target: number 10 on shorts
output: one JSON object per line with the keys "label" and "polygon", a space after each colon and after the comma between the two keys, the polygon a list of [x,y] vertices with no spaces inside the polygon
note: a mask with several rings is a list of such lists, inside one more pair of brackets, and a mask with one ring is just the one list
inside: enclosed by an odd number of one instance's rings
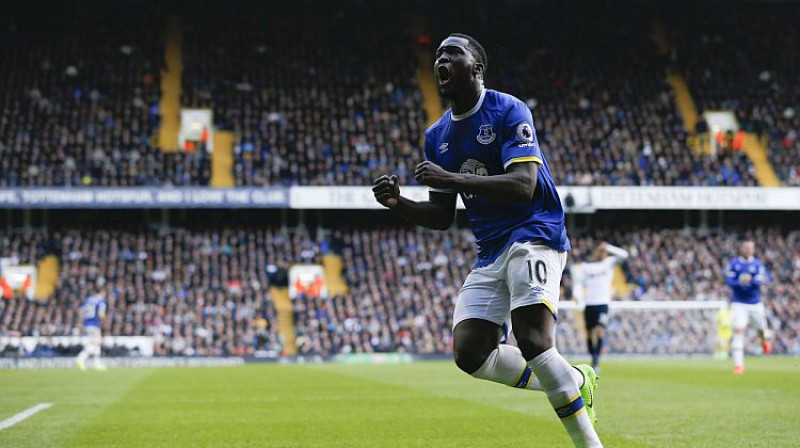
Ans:
{"label": "number 10 on shorts", "polygon": [[547,271],[545,263],[541,260],[537,260],[527,259],[528,269],[530,282],[534,280],[534,278],[542,285],[546,284],[547,278]]}

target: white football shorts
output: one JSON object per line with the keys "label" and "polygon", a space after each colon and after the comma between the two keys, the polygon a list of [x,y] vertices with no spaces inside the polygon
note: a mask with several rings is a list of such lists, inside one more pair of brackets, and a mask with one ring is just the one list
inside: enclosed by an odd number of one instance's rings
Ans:
{"label": "white football shorts", "polygon": [[493,264],[470,271],[459,293],[454,312],[453,327],[465,319],[477,318],[492,322],[510,331],[511,323],[510,312],[519,307],[542,303],[555,315],[558,309],[561,277],[567,261],[567,252],[559,251],[538,243],[528,242],[515,242],[504,251]]}
{"label": "white football shorts", "polygon": [[99,349],[102,345],[102,339],[101,328],[92,326],[86,326],[85,329],[86,334],[88,337],[88,345],[93,348],[97,348]]}
{"label": "white football shorts", "polygon": [[761,302],[754,304],[748,304],[736,302],[731,303],[731,315],[733,328],[738,329],[744,329],[749,323],[754,328],[758,330],[768,330],[766,318],[765,306]]}

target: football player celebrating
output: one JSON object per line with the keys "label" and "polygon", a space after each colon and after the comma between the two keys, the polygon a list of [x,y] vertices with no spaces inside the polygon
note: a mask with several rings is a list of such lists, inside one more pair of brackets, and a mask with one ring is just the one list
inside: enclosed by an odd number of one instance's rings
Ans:
{"label": "football player celebrating", "polygon": [[[553,345],[562,273],[570,248],[562,205],[545,157],[538,143],[530,111],[525,104],[513,96],[484,88],[487,60],[483,47],[471,36],[451,33],[437,48],[434,67],[441,95],[450,102],[451,108],[425,132],[425,161],[416,166],[415,179],[430,188],[429,200],[417,202],[401,196],[397,176],[382,176],[375,180],[373,191],[377,201],[418,225],[441,230],[448,229],[454,219],[457,194],[461,194],[478,247],[477,261],[459,293],[454,313],[453,347],[455,362],[460,369],[476,378],[496,382],[514,387],[543,390],[577,447],[602,447],[594,428],[593,395],[597,377],[589,365],[571,367]],[[519,348],[502,343],[509,329],[513,329]]]}

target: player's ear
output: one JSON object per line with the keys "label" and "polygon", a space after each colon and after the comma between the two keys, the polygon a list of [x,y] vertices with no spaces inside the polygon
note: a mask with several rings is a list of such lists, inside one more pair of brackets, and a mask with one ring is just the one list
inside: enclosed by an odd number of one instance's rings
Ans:
{"label": "player's ear", "polygon": [[473,65],[473,75],[477,78],[483,79],[484,69],[484,64],[476,61]]}

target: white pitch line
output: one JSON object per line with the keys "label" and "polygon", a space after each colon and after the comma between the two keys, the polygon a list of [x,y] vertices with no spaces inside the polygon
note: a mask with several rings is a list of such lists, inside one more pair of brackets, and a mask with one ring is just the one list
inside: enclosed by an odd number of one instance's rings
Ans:
{"label": "white pitch line", "polygon": [[0,422],[0,431],[12,426],[26,419],[43,410],[50,408],[52,405],[52,403],[40,403],[17,414],[7,419]]}

